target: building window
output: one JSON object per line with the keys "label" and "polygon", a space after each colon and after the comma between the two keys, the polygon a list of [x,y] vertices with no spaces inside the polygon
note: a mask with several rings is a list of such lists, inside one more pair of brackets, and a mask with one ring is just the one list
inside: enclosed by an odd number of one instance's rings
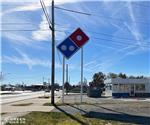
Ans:
{"label": "building window", "polygon": [[129,92],[130,90],[130,85],[126,84],[124,86],[124,90],[125,92]]}
{"label": "building window", "polygon": [[135,90],[138,91],[145,91],[145,84],[136,84],[135,86]]}
{"label": "building window", "polygon": [[119,87],[119,91],[124,92],[124,84],[120,84]]}
{"label": "building window", "polygon": [[113,84],[113,91],[118,91],[118,84]]}

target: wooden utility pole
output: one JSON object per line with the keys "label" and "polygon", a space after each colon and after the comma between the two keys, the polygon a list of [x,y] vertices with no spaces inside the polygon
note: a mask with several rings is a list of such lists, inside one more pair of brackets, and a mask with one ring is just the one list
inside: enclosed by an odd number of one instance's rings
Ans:
{"label": "wooden utility pole", "polygon": [[51,9],[52,7],[51,11],[52,19],[50,20],[48,13],[46,9],[46,7],[43,1],[44,0],[40,0],[41,5],[46,18],[49,25],[49,27],[52,33],[52,43],[51,41],[52,45],[52,50],[51,48],[52,52],[51,52],[52,54],[51,58],[52,56],[51,65],[51,104],[54,104],[55,103],[54,92],[55,77],[55,21],[54,17],[55,19],[54,12],[54,0],[52,0],[52,5]]}
{"label": "wooden utility pole", "polygon": [[55,27],[54,12],[54,0],[52,0],[52,12],[51,10],[52,14],[51,12],[52,18],[52,57],[51,72],[51,104],[54,104],[55,102],[54,95],[54,91],[55,77]]}

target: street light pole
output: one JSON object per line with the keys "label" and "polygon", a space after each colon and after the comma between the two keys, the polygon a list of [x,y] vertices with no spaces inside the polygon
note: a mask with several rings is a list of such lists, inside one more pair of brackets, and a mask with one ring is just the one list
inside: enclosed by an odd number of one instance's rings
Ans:
{"label": "street light pole", "polygon": [[54,0],[52,0],[52,14],[51,12],[52,16],[52,57],[51,72],[51,104],[54,104],[55,103],[54,96],[54,90],[55,76],[55,25],[54,21],[55,23],[54,16]]}

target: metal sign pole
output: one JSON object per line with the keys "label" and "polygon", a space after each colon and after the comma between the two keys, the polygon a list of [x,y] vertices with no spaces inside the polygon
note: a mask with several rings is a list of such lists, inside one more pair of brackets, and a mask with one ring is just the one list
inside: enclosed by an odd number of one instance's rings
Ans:
{"label": "metal sign pole", "polygon": [[65,57],[63,55],[63,62],[62,66],[63,70],[62,75],[62,103],[64,103],[64,88],[65,76]]}
{"label": "metal sign pole", "polygon": [[68,64],[66,64],[66,81],[68,84]]}
{"label": "metal sign pole", "polygon": [[80,92],[81,96],[81,104],[83,100],[83,46],[81,49],[81,88]]}

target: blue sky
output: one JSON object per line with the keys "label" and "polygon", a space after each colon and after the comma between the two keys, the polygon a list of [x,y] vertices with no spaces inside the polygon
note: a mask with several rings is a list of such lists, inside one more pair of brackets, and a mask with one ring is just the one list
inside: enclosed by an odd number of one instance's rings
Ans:
{"label": "blue sky", "polygon": [[[96,0],[98,1],[82,0],[55,0],[55,6],[56,6],[88,13],[92,14],[90,16],[72,13],[61,10],[55,9],[55,13],[56,31],[56,39],[57,45],[61,42],[72,32],[79,27],[91,38],[84,47],[84,77],[89,81],[91,80],[93,73],[101,71],[105,73],[113,72],[118,73],[122,72],[131,75],[142,75],[149,76],[150,66],[149,67],[150,49],[150,13],[150,2],[126,1],[122,2],[116,1],[110,1],[106,0],[104,1]],[[51,33],[48,27],[46,20],[40,5],[39,0],[23,0],[20,2],[17,0],[13,1],[9,0],[1,0],[1,47],[2,63],[1,68],[5,75],[4,83],[10,83],[14,84],[23,82],[29,84],[42,83],[42,77],[44,76],[46,80],[51,76]],[[72,58],[66,61],[69,65],[69,75],[72,84],[77,84],[80,80],[80,49]],[[62,83],[62,55],[56,49],[56,82]],[[48,10],[50,10],[50,0],[44,0]],[[33,31],[21,31],[23,30],[35,30]],[[15,30],[22,30],[20,31],[13,31]],[[60,55],[60,61],[58,55]]]}

